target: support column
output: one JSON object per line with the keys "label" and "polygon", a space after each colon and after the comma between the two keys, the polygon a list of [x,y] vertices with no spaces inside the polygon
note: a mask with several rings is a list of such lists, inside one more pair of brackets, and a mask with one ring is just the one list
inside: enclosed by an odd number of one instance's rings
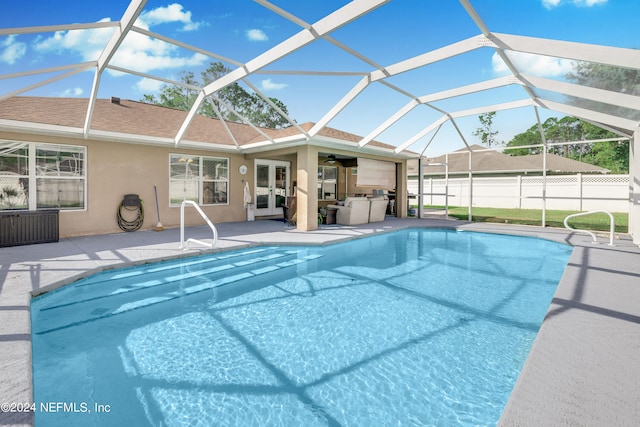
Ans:
{"label": "support column", "polygon": [[522,175],[518,175],[517,178],[517,208],[520,209],[522,208]]}
{"label": "support column", "polygon": [[448,219],[449,215],[449,169],[448,171],[449,165],[449,153],[445,154],[445,218]]}
{"label": "support column", "polygon": [[318,163],[318,150],[316,146],[306,145],[299,148],[297,154],[297,219],[296,226],[298,230],[305,231],[310,231],[318,229],[318,199],[317,195],[318,187],[318,179],[317,175]]}
{"label": "support column", "polygon": [[396,211],[396,217],[403,218],[407,217],[407,207],[408,201],[407,194],[408,190],[407,179],[407,161],[403,159],[401,163],[396,163],[396,205],[395,203]]}
{"label": "support column", "polygon": [[542,219],[541,226],[546,228],[546,204],[547,196],[546,198],[547,190],[546,192],[547,176],[547,153],[546,142],[543,153],[543,157],[542,178],[543,179],[542,186]]}
{"label": "support column", "polygon": [[640,245],[640,125],[636,129],[630,142],[629,171],[629,199],[630,203],[629,207],[628,230],[629,234],[633,237],[634,244]]}
{"label": "support column", "polygon": [[471,222],[472,220],[472,214],[473,192],[473,179],[472,156],[472,152],[470,149],[468,152],[468,177],[469,185],[468,189],[469,193],[468,214],[468,221]]}
{"label": "support column", "polygon": [[543,180],[542,185],[542,221],[541,226],[546,228],[546,194],[547,172],[547,157],[548,149],[546,136],[540,118],[538,108],[534,107],[536,115],[538,127],[542,139],[543,149],[543,154],[542,177]]}
{"label": "support column", "polygon": [[577,177],[577,182],[578,202],[578,211],[581,212],[583,211],[583,178],[581,173],[578,173],[576,179]]}
{"label": "support column", "polygon": [[424,185],[423,162],[423,158],[421,155],[418,159],[418,207],[417,214],[418,218],[424,218],[424,202],[423,198],[424,193]]}

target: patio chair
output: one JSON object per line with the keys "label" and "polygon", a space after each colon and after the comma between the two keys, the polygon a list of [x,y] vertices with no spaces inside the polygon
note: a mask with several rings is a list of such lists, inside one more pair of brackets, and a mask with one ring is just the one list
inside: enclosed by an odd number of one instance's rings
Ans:
{"label": "patio chair", "polygon": [[370,201],[365,197],[349,197],[345,199],[344,206],[336,205],[330,205],[326,208],[333,208],[337,209],[336,220],[336,224],[347,225],[365,224],[369,222],[369,217]]}
{"label": "patio chair", "polygon": [[383,197],[377,197],[369,199],[370,203],[369,219],[368,222],[377,222],[384,221],[388,204],[388,200]]}

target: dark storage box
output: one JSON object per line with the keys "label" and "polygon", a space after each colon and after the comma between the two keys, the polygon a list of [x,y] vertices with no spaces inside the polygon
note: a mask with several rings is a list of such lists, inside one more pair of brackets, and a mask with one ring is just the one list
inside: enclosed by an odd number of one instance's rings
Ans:
{"label": "dark storage box", "polygon": [[0,211],[0,247],[24,245],[40,243],[58,242],[59,238],[59,210],[40,210],[36,211]]}

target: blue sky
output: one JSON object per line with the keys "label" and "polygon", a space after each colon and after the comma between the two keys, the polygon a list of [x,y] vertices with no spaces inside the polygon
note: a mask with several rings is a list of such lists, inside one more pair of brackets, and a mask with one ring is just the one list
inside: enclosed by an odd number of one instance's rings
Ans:
{"label": "blue sky", "polygon": [[[299,31],[299,27],[250,0],[171,0],[167,1],[149,0],[136,25],[219,55],[232,61],[225,64],[232,69],[262,53]],[[472,4],[491,32],[530,36],[640,49],[639,0],[472,0]],[[332,37],[381,65],[386,66],[481,33],[456,0],[394,0],[334,33]],[[91,30],[0,36],[0,76],[96,59],[114,29],[102,28]],[[267,95],[282,100],[297,122],[318,121],[361,77],[292,75],[274,73],[252,75],[250,81]],[[46,1],[5,2],[0,18],[0,29],[48,25],[118,21],[128,5],[128,1],[89,2],[82,0]],[[505,68],[489,48],[479,50],[390,78],[389,82],[417,96],[504,75]],[[192,71],[197,74],[217,59],[165,43],[140,34],[130,34],[110,64],[176,80],[181,71]],[[380,84],[373,84],[328,125],[365,136],[411,99]],[[372,71],[371,66],[328,43],[321,40],[269,66],[265,70],[338,71]],[[108,70],[102,79],[99,97],[118,96],[125,99],[140,100],[145,93],[156,93],[161,83]],[[398,146],[442,115],[426,107],[411,112],[399,123],[376,139]],[[311,24],[348,2],[342,0],[272,0],[274,4]],[[91,91],[93,72],[84,72],[21,94],[25,95],[87,97]],[[489,95],[493,103],[527,98],[521,88],[507,88],[487,94],[483,93],[441,102],[437,106],[450,112],[485,105]],[[495,124],[499,140],[507,140],[536,123],[532,108],[498,112]],[[546,57],[519,57],[513,59],[526,73],[560,79],[570,68],[570,62]],[[428,154],[437,154],[464,146],[453,127],[444,125]],[[0,80],[0,96],[59,74],[48,74]],[[461,118],[458,123],[469,143],[480,143],[471,133],[479,126],[477,117]],[[419,151],[428,142],[428,136],[411,149]],[[543,119],[558,114],[541,110]]]}

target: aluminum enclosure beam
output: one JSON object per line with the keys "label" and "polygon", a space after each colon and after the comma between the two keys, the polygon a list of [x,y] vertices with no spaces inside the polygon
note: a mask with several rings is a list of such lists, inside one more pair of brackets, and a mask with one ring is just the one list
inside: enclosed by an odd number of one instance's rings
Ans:
{"label": "aluminum enclosure beam", "polygon": [[630,136],[638,123],[636,121],[590,110],[544,99],[540,99],[546,104],[546,108],[569,115],[601,123],[605,123],[628,131]]}
{"label": "aluminum enclosure beam", "polygon": [[640,97],[618,92],[611,91],[559,81],[542,78],[533,76],[523,75],[523,79],[533,87],[562,94],[585,99],[627,108],[631,109],[640,110]]}
{"label": "aluminum enclosure beam", "polygon": [[[239,80],[296,51],[321,37],[346,25],[390,0],[355,0],[316,22],[310,29],[305,29],[251,60],[242,66],[206,86],[203,90],[204,95],[209,95]],[[182,138],[187,128],[197,112],[203,98],[199,98],[191,109],[176,136],[176,145]]]}
{"label": "aluminum enclosure beam", "polygon": [[148,0],[132,0],[124,13],[117,30],[112,35],[109,41],[99,57],[97,61],[96,69],[88,107],[84,127],[84,132],[85,138],[88,137],[96,99],[100,83],[101,76],[110,61],[117,51],[118,48],[122,43],[135,21],[141,13],[147,1]]}
{"label": "aluminum enclosure beam", "polygon": [[509,50],[554,57],[605,64],[627,68],[640,69],[640,50],[604,46],[531,37],[494,33],[494,37],[493,41],[502,48]]}

